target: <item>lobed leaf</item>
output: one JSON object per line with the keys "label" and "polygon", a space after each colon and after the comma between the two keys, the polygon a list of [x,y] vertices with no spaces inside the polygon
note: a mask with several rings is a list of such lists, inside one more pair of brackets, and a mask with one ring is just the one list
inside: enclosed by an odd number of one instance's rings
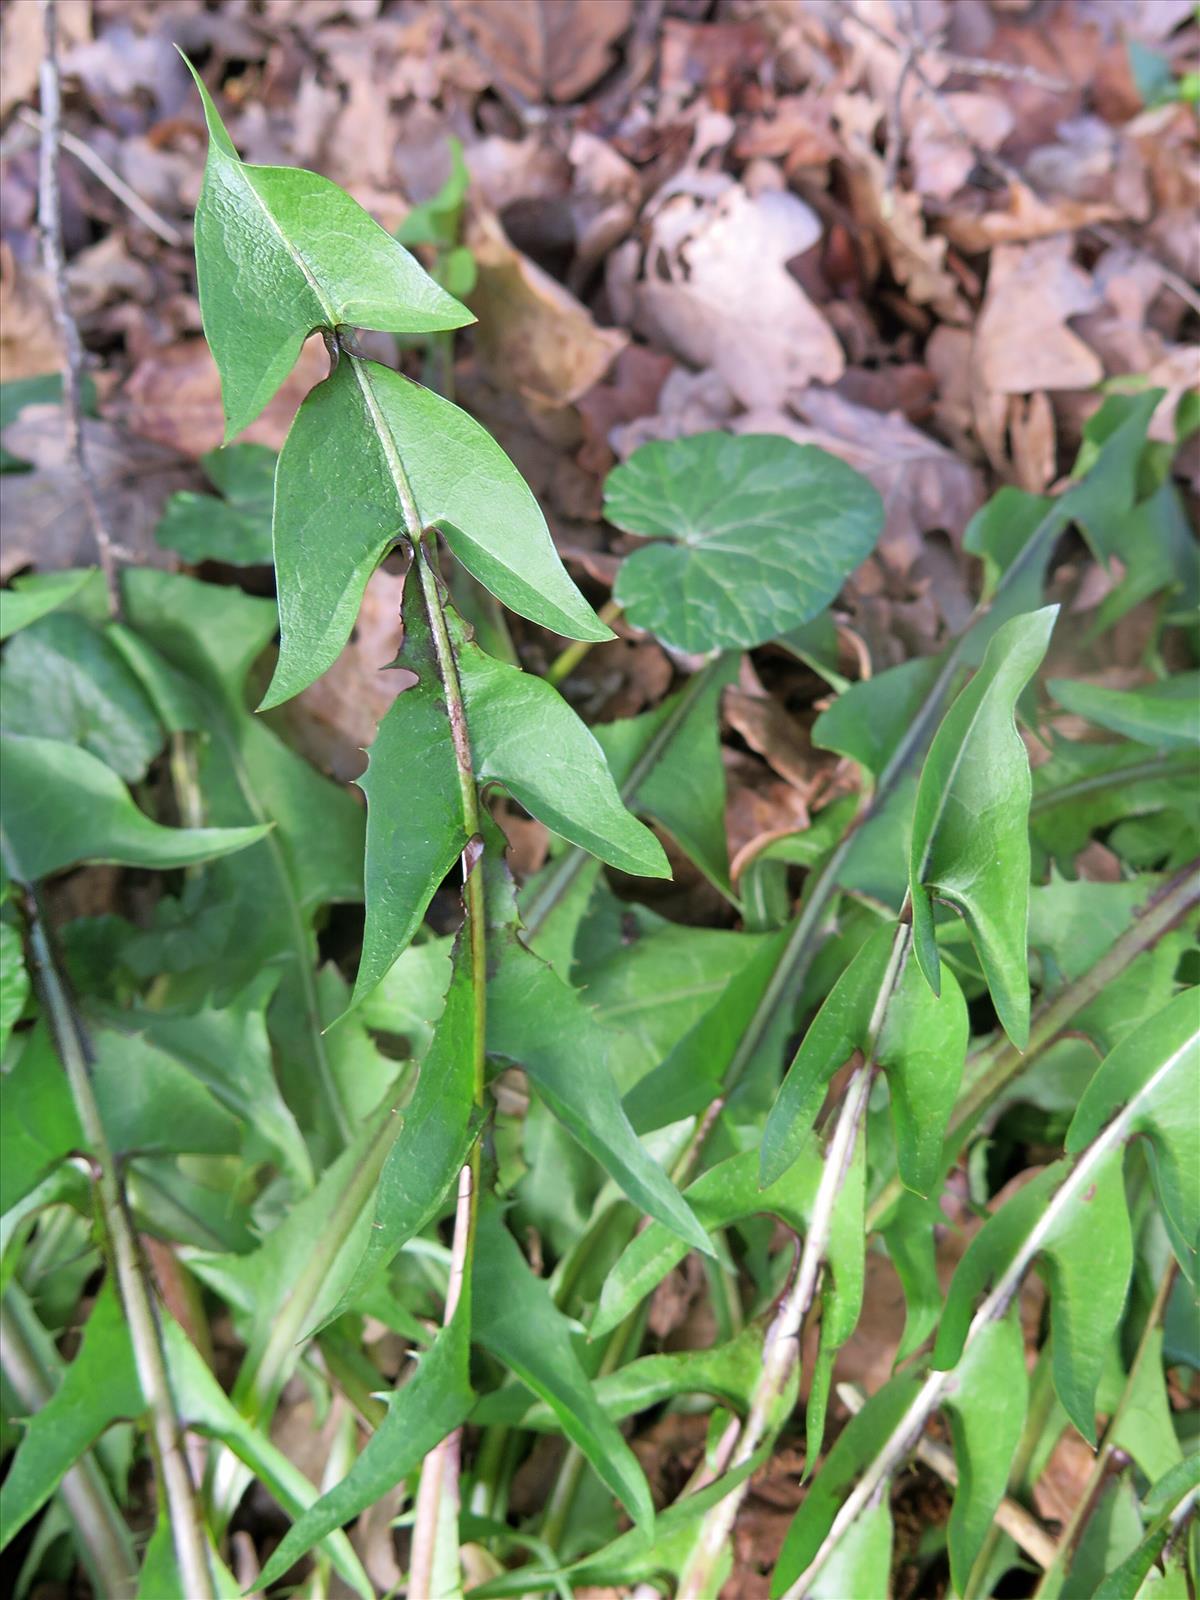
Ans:
{"label": "lobed leaf", "polygon": [[956,980],[949,975],[941,997],[932,995],[913,962],[907,959],[889,994],[877,1040],[872,1039],[873,1025],[891,962],[896,929],[890,923],[874,931],[839,979],[804,1036],[769,1115],[761,1147],[762,1180],[771,1181],[784,1170],[808,1132],[832,1076],[855,1052],[875,1046],[875,1058],[888,1076],[900,1172],[906,1187],[928,1195],[940,1175],[943,1136],[958,1092],[968,1037],[967,1009]]}
{"label": "lobed leaf", "polygon": [[469,1377],[470,1292],[466,1290],[451,1321],[440,1331],[429,1350],[417,1358],[416,1372],[391,1394],[386,1415],[343,1480],[316,1500],[299,1516],[270,1557],[258,1581],[263,1588],[278,1581],[291,1566],[328,1535],[377,1502],[413,1472],[436,1446],[465,1421],[474,1398]]}
{"label": "lobed leaf", "polygon": [[159,825],[137,809],[123,783],[106,764],[80,747],[52,740],[6,734],[0,735],[4,776],[3,829],[8,870],[26,884],[83,862],[98,862],[163,869],[207,861],[243,849],[263,839],[268,825],[226,828],[170,828]]}
{"label": "lobed leaf", "polygon": [[572,1345],[570,1325],[556,1307],[545,1284],[533,1275],[495,1204],[486,1201],[480,1207],[472,1276],[474,1338],[553,1408],[567,1437],[583,1452],[600,1478],[621,1501],[640,1528],[649,1529],[655,1521],[650,1491],[638,1460],[600,1404]]}
{"label": "lobed leaf", "polygon": [[195,218],[195,250],[203,328],[221,375],[227,442],[256,418],[290,372],[309,333],[346,325],[396,332],[427,332],[462,327],[474,320],[470,312],[442,290],[407,251],[338,186],[322,176],[299,169],[242,164],[202,80],[188,62],[202,99],[209,135],[208,159]]}
{"label": "lobed leaf", "polygon": [[591,641],[610,637],[561,565],[538,503],[506,455],[483,428],[458,407],[383,366],[346,355],[303,402],[281,451],[276,477],[274,544],[281,636],[279,662],[261,709],[275,706],[297,694],[333,663],[351,633],[368,579],[386,552],[402,538],[412,541],[426,528],[438,527],[456,558],[507,607],[557,632]]}
{"label": "lobed leaf", "polygon": [[666,644],[692,653],[757,646],[812,619],[834,599],[846,578],[872,552],[883,526],[883,504],[868,480],[827,452],[775,435],[733,435],[713,432],[646,444],[610,473],[605,485],[605,516],[619,528],[655,540],[627,557],[619,572],[613,594],[634,626],[649,629]]}
{"label": "lobed leaf", "polygon": [[1025,1423],[1028,1395],[1023,1333],[1018,1315],[1012,1313],[983,1329],[968,1347],[948,1386],[943,1404],[949,1412],[958,1477],[948,1531],[951,1571],[956,1591],[965,1592],[967,1580],[1007,1488],[1009,1472]]}
{"label": "lobed leaf", "polygon": [[710,1256],[714,1251],[705,1231],[673,1184],[637,1139],[618,1098],[610,1058],[616,1037],[598,1023],[578,994],[510,934],[501,933],[489,944],[488,1051],[523,1067],[552,1113],[615,1181],[636,1206],[674,1233],[683,1244]]}
{"label": "lobed leaf", "polygon": [[921,776],[915,807],[910,862],[914,947],[918,962],[935,994],[940,990],[941,969],[934,930],[932,896],[946,900],[962,914],[978,953],[1002,1027],[1019,1049],[1028,1041],[1029,997],[1026,950],[1030,864],[1028,825],[1031,785],[1027,752],[1014,723],[1015,702],[1044,657],[1058,608],[1048,607],[1010,620],[993,636],[982,666],[951,707],[934,739]]}

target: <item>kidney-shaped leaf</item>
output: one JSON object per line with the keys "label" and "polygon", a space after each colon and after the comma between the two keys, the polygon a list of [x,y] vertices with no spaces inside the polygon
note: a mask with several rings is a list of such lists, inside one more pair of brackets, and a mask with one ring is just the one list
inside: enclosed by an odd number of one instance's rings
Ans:
{"label": "kidney-shaped leaf", "polygon": [[352,630],[367,581],[384,554],[397,539],[436,525],[461,563],[509,608],[559,633],[591,641],[611,638],[562,567],[537,501],[514,466],[487,431],[456,406],[385,367],[345,355],[330,376],[307,396],[286,439],[277,470],[273,534],[281,630],[280,658],[262,708],[282,703],[312,682],[333,663]]}
{"label": "kidney-shaped leaf", "polygon": [[81,748],[61,742],[6,734],[0,737],[3,771],[3,828],[7,869],[26,883],[86,861],[158,868],[178,867],[209,860],[251,846],[268,832],[267,826],[185,829],[164,828],[137,809],[123,783],[107,765]]}
{"label": "kidney-shaped leaf", "polygon": [[934,930],[932,895],[951,903],[962,915],[974,941],[1000,1022],[1018,1048],[1025,1048],[1029,1024],[1027,940],[1030,863],[1028,820],[1031,789],[1028,756],[1014,722],[1016,701],[1044,657],[1058,610],[1053,606],[1011,619],[994,635],[980,669],[950,708],[933,741],[921,778],[915,807],[910,865],[914,945],[919,964],[935,993],[940,990],[940,964]]}
{"label": "kidney-shaped leaf", "polygon": [[656,541],[634,552],[621,566],[614,593],[633,625],[651,630],[665,643],[692,652],[757,646],[810,620],[836,596],[847,576],[872,552],[884,524],[880,495],[858,472],[822,450],[773,435],[710,433],[646,444],[610,473],[605,486],[605,514],[619,528]]}
{"label": "kidney-shaped leaf", "polygon": [[195,244],[200,301],[205,333],[220,371],[228,441],[256,418],[290,372],[306,337],[315,329],[349,325],[387,331],[426,332],[461,327],[475,320],[469,311],[440,288],[408,252],[340,187],[320,175],[297,169],[242,164],[202,81],[192,68],[204,105],[210,140],[204,183],[195,216]]}

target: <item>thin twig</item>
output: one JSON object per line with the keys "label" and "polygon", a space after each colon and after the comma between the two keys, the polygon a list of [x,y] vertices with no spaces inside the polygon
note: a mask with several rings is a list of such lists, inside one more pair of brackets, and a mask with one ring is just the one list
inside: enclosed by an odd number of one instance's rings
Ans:
{"label": "thin twig", "polygon": [[59,151],[61,142],[61,98],[57,56],[57,27],[56,0],[41,0],[44,32],[44,55],[38,71],[42,112],[39,175],[38,218],[45,268],[51,284],[56,322],[63,350],[63,405],[67,438],[67,454],[75,463],[80,491],[90,523],[106,585],[110,615],[119,619],[121,607],[116,550],[87,461],[82,419],[81,386],[83,351],[77,326],[70,310],[66,279],[58,172]]}
{"label": "thin twig", "polygon": [[[995,1513],[994,1520],[996,1526],[1011,1537],[1017,1545],[1043,1569],[1047,1568],[1054,1558],[1055,1542],[1031,1514],[1017,1502],[1005,1495]],[[952,1488],[957,1487],[959,1479],[958,1467],[951,1449],[938,1441],[923,1436],[914,1453],[917,1459],[927,1466]],[[838,1396],[851,1414],[857,1414],[866,1402],[866,1395],[854,1384],[844,1383],[837,1386]]]}
{"label": "thin twig", "polygon": [[[92,149],[68,130],[60,128],[59,138],[61,147],[86,167],[142,223],[170,246],[181,247],[187,242],[184,234],[160,215],[140,196]],[[41,136],[45,130],[45,119],[31,108],[22,106],[17,114],[18,119]]]}
{"label": "thin twig", "polygon": [[[156,1475],[163,1497],[183,1589],[189,1600],[215,1600],[215,1592],[195,1489],[183,1447],[182,1427],[171,1389],[154,1293],[146,1262],[141,1254],[122,1179],[100,1115],[92,1084],[89,1064],[93,1056],[90,1041],[52,956],[35,890],[28,885],[22,887],[21,898],[32,968],[59,1057],[66,1073],[76,1111],[96,1167],[95,1183],[118,1291],[127,1322],[137,1375],[150,1418]],[[15,861],[5,861],[10,877],[20,881]]]}

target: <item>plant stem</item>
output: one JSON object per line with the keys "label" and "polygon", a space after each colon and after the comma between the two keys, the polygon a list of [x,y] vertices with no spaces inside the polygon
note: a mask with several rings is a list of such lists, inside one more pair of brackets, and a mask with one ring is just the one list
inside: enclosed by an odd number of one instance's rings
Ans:
{"label": "plant stem", "polygon": [[[594,647],[598,641],[574,641],[558,655],[544,674],[545,680],[553,685],[558,685],[566,678]],[[610,599],[599,611],[598,616],[606,625],[611,625],[621,616],[623,608],[614,600]]]}
{"label": "plant stem", "polygon": [[1110,1418],[1087,1479],[1075,1502],[1071,1515],[1060,1536],[1053,1560],[1046,1568],[1034,1594],[1034,1600],[1058,1600],[1079,1538],[1098,1501],[1116,1444],[1117,1434],[1132,1399],[1138,1376],[1147,1356],[1154,1335],[1164,1314],[1177,1271],[1177,1263],[1172,1259],[1160,1279],[1117,1405]]}
{"label": "plant stem", "polygon": [[[72,1534],[94,1590],[104,1600],[131,1600],[138,1588],[138,1570],[132,1540],[94,1453],[88,1449],[64,1475],[58,1489],[70,1521]],[[0,1303],[0,1346],[4,1374],[25,1414],[33,1416],[50,1400],[53,1390],[51,1374],[56,1352],[23,1290],[14,1281]]]}
{"label": "plant stem", "polygon": [[[1064,1032],[1075,1016],[1108,987],[1137,956],[1152,948],[1173,925],[1200,903],[1200,858],[1186,866],[1162,887],[1137,918],[1090,970],[1039,1007],[1032,1018],[1028,1048],[1022,1054],[1002,1036],[976,1055],[971,1082],[951,1115],[943,1151],[943,1164],[949,1168],[979,1118],[1012,1079],[1022,1074]],[[904,1193],[899,1178],[894,1176],[867,1210],[867,1229],[872,1231]]]}
{"label": "plant stem", "polygon": [[38,211],[44,265],[51,287],[55,319],[63,351],[62,371],[66,456],[74,464],[79,490],[97,548],[99,561],[105,580],[110,616],[120,618],[121,606],[116,550],[87,460],[82,421],[81,382],[83,351],[78,329],[70,310],[63,242],[58,167],[61,136],[61,100],[57,53],[57,23],[56,0],[41,0],[45,52],[38,71],[41,108]]}
{"label": "plant stem", "polygon": [[[170,1386],[151,1278],[141,1255],[125,1191],[92,1088],[89,1064],[93,1052],[87,1033],[54,962],[35,891],[26,885],[21,891],[31,962],[59,1058],[66,1072],[78,1119],[94,1160],[96,1188],[118,1291],[129,1329],[137,1375],[149,1415],[156,1472],[172,1534],[181,1581],[189,1600],[215,1600],[215,1590],[195,1491],[182,1442],[182,1428]],[[3,850],[9,876],[18,881],[15,864]]]}

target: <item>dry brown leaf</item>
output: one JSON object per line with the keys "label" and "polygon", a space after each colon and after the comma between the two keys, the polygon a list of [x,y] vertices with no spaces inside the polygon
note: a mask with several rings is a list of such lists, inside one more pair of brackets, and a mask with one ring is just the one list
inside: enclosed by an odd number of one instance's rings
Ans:
{"label": "dry brown leaf", "polygon": [[577,458],[582,467],[602,478],[615,461],[610,435],[617,426],[654,412],[665,382],[673,367],[668,357],[643,346],[630,344],[618,354],[607,379],[580,396],[576,403],[583,427],[584,443]]}
{"label": "dry brown leaf", "polygon": [[1024,183],[1010,184],[1005,205],[975,216],[962,211],[949,214],[940,223],[952,244],[968,254],[984,254],[997,245],[1027,242],[1101,223],[1117,220],[1121,214],[1117,205],[1102,201],[1078,201],[1067,198],[1043,199]]}
{"label": "dry brown leaf", "polygon": [[945,321],[964,324],[970,316],[957,279],[945,267],[947,239],[927,232],[920,196],[902,188],[888,189],[886,162],[876,151],[874,141],[881,112],[880,103],[860,94],[841,94],[836,101],[836,114],[851,158],[848,168],[851,206],[859,221],[876,236],[895,276],[914,305],[928,306]]}
{"label": "dry brown leaf", "polygon": [[562,103],[579,97],[607,71],[614,58],[614,46],[628,28],[633,12],[632,0],[469,0],[450,0],[454,15],[471,36],[482,55],[506,84],[536,103],[551,100]]}
{"label": "dry brown leaf", "polygon": [[39,270],[21,265],[7,244],[0,244],[0,381],[5,383],[58,370],[62,360],[48,278]]}
{"label": "dry brown leaf", "polygon": [[999,246],[992,253],[987,295],[976,326],[975,359],[984,389],[993,394],[1020,394],[1034,391],[1091,388],[1103,378],[1103,367],[1094,352],[1066,324],[1068,318],[1094,309],[1100,301],[1089,275],[1072,262],[1073,240],[1065,234],[1023,245]]}
{"label": "dry brown leaf", "polygon": [[723,720],[783,778],[801,793],[807,801],[811,791],[816,770],[812,750],[797,721],[776,698],[762,691],[751,692],[744,688],[731,686],[725,690],[722,700]]}
{"label": "dry brown leaf", "polygon": [[549,408],[570,404],[599,382],[629,339],[625,331],[599,328],[588,310],[568,290],[510,244],[495,216],[482,212],[473,217],[466,238],[478,265],[478,281],[469,301],[480,320],[475,344],[482,366],[495,384],[516,390],[522,397]]}
{"label": "dry brown leaf", "polygon": [[834,332],[787,269],[787,261],[810,248],[820,236],[820,224],[814,212],[791,192],[767,190],[752,198],[741,185],[731,185],[713,202],[685,192],[669,196],[656,213],[643,276],[635,286],[636,324],[641,332],[697,367],[714,367],[743,405],[778,406],[789,390],[838,380],[845,367],[844,355]]}
{"label": "dry brown leaf", "polygon": [[[154,352],[137,363],[109,410],[133,432],[195,458],[219,446],[223,441],[224,427],[218,371],[205,341],[197,337]],[[261,443],[280,449],[295,414],[306,393],[327,375],[329,361],[319,335],[306,342],[294,369],[258,419],[238,436],[240,441]]]}
{"label": "dry brown leaf", "polygon": [[997,151],[1013,126],[1012,112],[996,94],[963,91],[925,102],[915,119],[907,141],[907,153],[913,168],[913,183],[918,194],[947,199],[963,186],[976,163],[975,149]]}
{"label": "dry brown leaf", "polygon": [[[0,582],[29,565],[41,572],[95,563],[94,537],[73,461],[68,460],[65,424],[61,406],[30,406],[4,432],[4,446],[36,469],[32,472],[0,475],[0,520],[6,532],[0,552]],[[193,470],[174,452],[104,421],[85,419],[83,425],[88,464],[106,522],[125,551],[142,564],[165,566],[171,558],[152,538],[166,497],[177,490],[194,487]]]}

